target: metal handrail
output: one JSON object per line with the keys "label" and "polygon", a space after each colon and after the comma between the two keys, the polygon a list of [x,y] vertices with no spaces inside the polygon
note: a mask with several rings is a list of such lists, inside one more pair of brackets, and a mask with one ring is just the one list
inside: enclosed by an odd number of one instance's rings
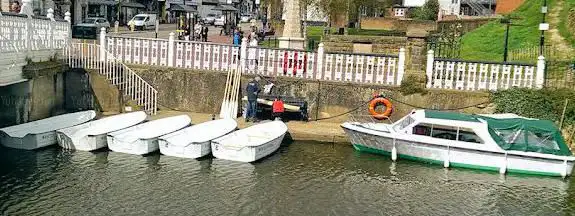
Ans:
{"label": "metal handrail", "polygon": [[[100,74],[105,75],[108,80],[112,82],[113,85],[125,88],[124,94],[131,97],[139,105],[143,105],[145,110],[150,112],[150,114],[155,115],[157,111],[157,90],[137,74],[114,55],[96,44],[90,44],[72,43],[64,49],[64,56],[68,50],[68,60],[71,64],[72,56],[71,52],[75,47],[82,46],[80,52],[82,52],[79,58],[82,60],[81,66],[87,69],[97,69]],[[83,56],[84,48],[86,46],[88,51],[98,52],[96,55]],[[101,53],[102,49],[105,53]],[[121,69],[117,69],[118,65]]]}

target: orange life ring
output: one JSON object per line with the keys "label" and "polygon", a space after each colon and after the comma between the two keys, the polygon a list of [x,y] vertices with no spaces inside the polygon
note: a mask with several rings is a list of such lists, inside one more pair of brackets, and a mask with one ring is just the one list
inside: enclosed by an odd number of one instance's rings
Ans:
{"label": "orange life ring", "polygon": [[[369,107],[369,111],[370,115],[376,119],[381,120],[388,119],[391,114],[393,110],[392,109],[392,103],[387,99],[382,97],[378,97],[370,101]],[[384,112],[382,113],[377,112],[375,109],[379,104],[383,104],[386,108]]]}

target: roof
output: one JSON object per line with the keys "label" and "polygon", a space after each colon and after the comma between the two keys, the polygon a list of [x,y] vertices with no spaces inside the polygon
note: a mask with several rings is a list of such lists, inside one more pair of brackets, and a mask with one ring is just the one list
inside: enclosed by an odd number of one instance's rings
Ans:
{"label": "roof", "polygon": [[123,2],[121,3],[120,3],[122,7],[138,8],[147,8],[144,5],[136,2]]}
{"label": "roof", "polygon": [[88,0],[88,4],[95,5],[105,5],[112,6],[117,4],[117,2],[113,0]]}
{"label": "roof", "polygon": [[219,0],[202,0],[202,4],[219,4]]}
{"label": "roof", "polygon": [[230,5],[224,4],[220,5],[219,5],[212,9],[213,10],[228,11],[236,11],[238,10],[234,7]]}
{"label": "roof", "polygon": [[176,4],[172,4],[169,9],[169,11],[182,12],[188,12],[193,13],[198,11],[193,7],[188,5],[186,5]]}
{"label": "roof", "polygon": [[428,118],[442,119],[453,120],[463,121],[474,122],[480,122],[478,119],[473,116],[469,114],[466,114],[454,112],[448,112],[432,110],[425,110],[425,117]]}
{"label": "roof", "polygon": [[492,5],[496,5],[496,0],[462,0],[461,3],[462,4],[468,4],[469,6],[470,2],[479,3],[477,4],[487,5],[491,4]]}
{"label": "roof", "polygon": [[449,112],[430,110],[425,110],[425,117],[429,118],[471,122],[485,122],[487,126],[490,135],[497,144],[504,150],[511,150],[527,152],[533,152],[565,156],[571,156],[572,154],[568,146],[566,145],[561,133],[552,121],[536,119],[526,118],[518,115],[512,114],[478,115],[453,112]]}

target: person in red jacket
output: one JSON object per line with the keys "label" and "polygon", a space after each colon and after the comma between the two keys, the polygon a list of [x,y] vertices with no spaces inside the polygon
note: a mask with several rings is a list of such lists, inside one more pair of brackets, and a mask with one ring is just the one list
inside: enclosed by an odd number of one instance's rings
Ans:
{"label": "person in red jacket", "polygon": [[272,105],[272,116],[274,119],[281,118],[284,112],[284,102],[282,101],[280,96],[277,96]]}

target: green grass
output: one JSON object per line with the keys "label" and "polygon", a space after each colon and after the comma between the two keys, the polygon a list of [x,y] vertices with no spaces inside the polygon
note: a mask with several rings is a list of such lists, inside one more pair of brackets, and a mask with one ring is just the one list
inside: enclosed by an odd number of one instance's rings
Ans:
{"label": "green grass", "polygon": [[560,21],[558,28],[560,34],[565,38],[567,42],[571,44],[571,46],[575,48],[575,29],[569,29],[568,22],[569,17],[569,12],[570,10],[575,8],[575,0],[566,0],[563,4],[563,8],[560,13],[559,17]]}
{"label": "green grass", "polygon": [[[461,58],[468,60],[503,61],[505,25],[501,24],[499,20],[494,20],[464,35],[461,41]],[[542,18],[540,11],[542,4],[542,0],[526,0],[518,9],[511,14],[511,17],[516,18],[512,21],[514,25],[510,27],[508,50],[519,49],[525,47],[538,46],[540,38],[540,31],[537,29]],[[551,7],[556,0],[548,0],[548,6]]]}

